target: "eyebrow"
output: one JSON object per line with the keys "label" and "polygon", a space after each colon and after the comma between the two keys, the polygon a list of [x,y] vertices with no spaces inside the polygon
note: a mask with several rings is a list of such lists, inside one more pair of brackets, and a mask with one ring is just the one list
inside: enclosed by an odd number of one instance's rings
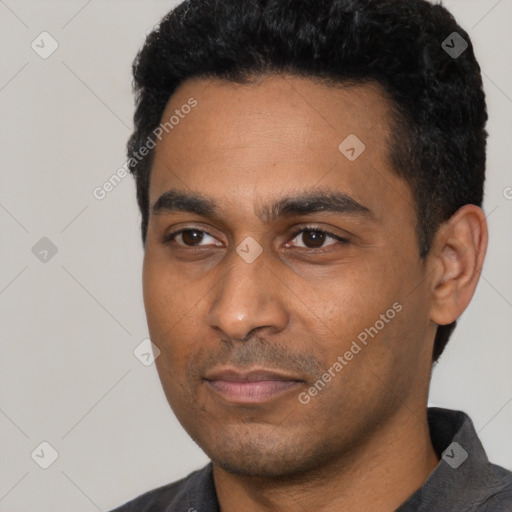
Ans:
{"label": "eyebrow", "polygon": [[[305,215],[320,212],[325,212],[364,217],[372,219],[374,216],[372,211],[347,194],[335,191],[327,191],[316,190],[308,192],[303,192],[296,195],[283,197],[256,209],[256,215],[265,222],[271,222],[279,218],[297,215]],[[216,201],[198,194],[180,191],[176,189],[170,189],[161,195],[152,207],[153,215],[175,212],[179,211],[197,214],[201,216],[221,218]]]}

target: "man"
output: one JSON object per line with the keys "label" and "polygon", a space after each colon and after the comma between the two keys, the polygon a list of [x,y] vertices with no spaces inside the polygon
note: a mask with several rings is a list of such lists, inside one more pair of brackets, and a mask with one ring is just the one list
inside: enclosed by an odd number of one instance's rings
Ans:
{"label": "man", "polygon": [[187,477],[130,501],[116,511],[394,511],[512,511],[512,473],[488,461],[470,419],[464,412],[426,407],[432,364],[439,358],[459,317],[473,297],[487,246],[487,225],[482,209],[487,115],[479,68],[468,36],[443,7],[420,0],[191,0],[178,5],[148,37],[133,66],[138,108],[128,150],[142,216],[144,300],[152,343],[162,352],[155,362],[167,399],[184,428],[212,461]]}

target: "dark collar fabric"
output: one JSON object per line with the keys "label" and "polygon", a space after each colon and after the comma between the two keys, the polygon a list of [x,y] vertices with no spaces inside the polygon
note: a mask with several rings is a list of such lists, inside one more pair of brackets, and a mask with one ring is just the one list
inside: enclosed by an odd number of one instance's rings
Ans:
{"label": "dark collar fabric", "polygon": [[[470,418],[464,412],[438,408],[428,408],[428,419],[432,443],[440,459],[439,463],[430,474],[422,487],[412,494],[395,512],[512,512],[512,472],[490,463],[487,457]],[[111,512],[220,512],[213,479],[212,464],[210,463],[203,468],[192,473],[181,480],[146,493]]]}
{"label": "dark collar fabric", "polygon": [[441,460],[428,477],[424,484],[398,508],[397,512],[512,512],[512,472],[490,463],[469,416],[463,412],[439,408],[428,408],[428,421],[433,446]]}

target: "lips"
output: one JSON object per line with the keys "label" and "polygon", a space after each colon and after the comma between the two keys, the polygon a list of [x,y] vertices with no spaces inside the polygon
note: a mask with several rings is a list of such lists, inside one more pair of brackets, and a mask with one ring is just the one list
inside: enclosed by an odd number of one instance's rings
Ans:
{"label": "lips", "polygon": [[205,376],[205,380],[220,380],[236,382],[253,382],[274,380],[275,381],[302,381],[299,378],[276,371],[272,370],[259,369],[255,369],[248,371],[243,371],[231,369],[221,369],[210,372]]}
{"label": "lips", "polygon": [[249,371],[244,371],[231,368],[224,368],[211,371],[207,373],[204,379],[211,390],[229,402],[236,403],[257,403],[267,401],[280,395],[304,382],[299,377],[274,370],[260,369],[253,369]]}

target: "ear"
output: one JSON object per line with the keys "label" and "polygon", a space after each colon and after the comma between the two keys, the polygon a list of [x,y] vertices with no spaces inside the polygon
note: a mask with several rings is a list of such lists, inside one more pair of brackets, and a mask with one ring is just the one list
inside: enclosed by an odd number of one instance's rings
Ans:
{"label": "ear", "polygon": [[481,208],[474,205],[464,205],[447,221],[441,225],[435,237],[431,250],[430,259],[433,266],[432,295],[432,302],[430,314],[431,320],[439,325],[449,324],[456,320],[467,307],[474,293],[480,276],[487,247],[488,237],[488,230],[485,215]]}

